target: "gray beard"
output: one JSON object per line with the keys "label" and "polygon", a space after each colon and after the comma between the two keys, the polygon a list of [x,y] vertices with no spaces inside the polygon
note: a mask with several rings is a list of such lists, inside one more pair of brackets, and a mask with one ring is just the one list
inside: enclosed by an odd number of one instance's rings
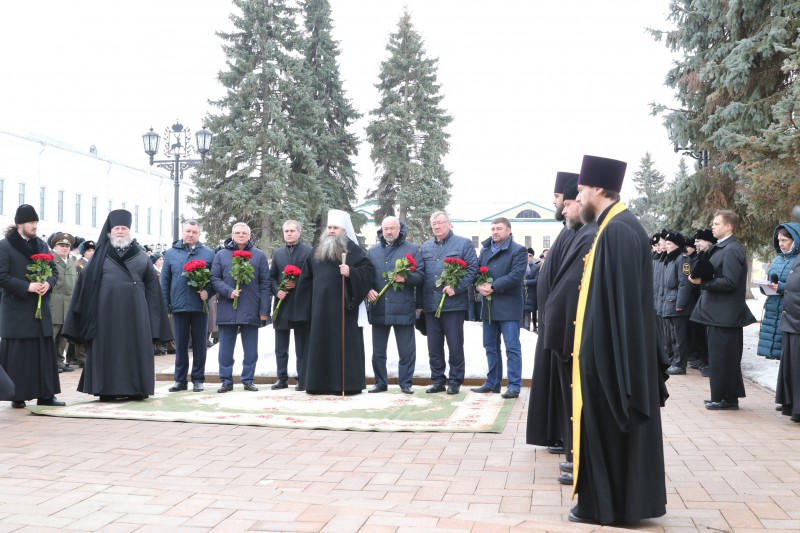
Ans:
{"label": "gray beard", "polygon": [[322,237],[314,253],[314,259],[319,262],[330,261],[337,263],[341,262],[342,254],[346,252],[349,240],[346,234],[336,236],[332,236],[326,235]]}
{"label": "gray beard", "polygon": [[577,220],[572,220],[568,218],[566,218],[566,223],[567,227],[571,230],[579,230],[584,225],[581,220],[580,218]]}
{"label": "gray beard", "polygon": [[111,246],[118,249],[121,248],[127,248],[131,245],[132,239],[131,237],[125,238],[124,237],[116,238],[109,235],[109,239]]}

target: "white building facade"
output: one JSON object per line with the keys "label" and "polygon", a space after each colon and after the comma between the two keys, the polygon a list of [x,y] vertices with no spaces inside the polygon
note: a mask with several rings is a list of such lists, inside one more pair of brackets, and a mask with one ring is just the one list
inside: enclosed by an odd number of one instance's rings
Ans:
{"label": "white building facade", "polygon": [[[174,195],[174,183],[168,172],[147,165],[147,156],[142,154],[143,166],[138,168],[101,157],[91,148],[84,152],[57,141],[12,133],[0,129],[0,222],[3,228],[14,224],[14,217],[17,207],[23,203],[33,205],[40,218],[38,234],[45,239],[54,232],[63,231],[90,240],[96,240],[109,212],[115,209],[126,209],[133,214],[132,233],[139,243],[162,249],[171,244]],[[196,216],[194,210],[187,205],[186,197],[193,183],[185,177],[180,186],[180,215],[182,220]]]}

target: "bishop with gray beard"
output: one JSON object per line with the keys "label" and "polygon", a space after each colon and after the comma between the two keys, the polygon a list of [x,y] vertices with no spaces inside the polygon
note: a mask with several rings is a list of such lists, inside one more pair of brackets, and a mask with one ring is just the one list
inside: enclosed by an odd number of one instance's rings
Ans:
{"label": "bishop with gray beard", "polygon": [[[366,386],[365,373],[365,355],[362,332],[359,326],[359,309],[371,287],[375,271],[365,252],[347,235],[353,231],[349,215],[343,211],[331,210],[328,215],[327,231],[314,251],[312,260],[306,262],[299,283],[310,285],[312,293],[310,335],[308,346],[305,387],[308,394],[360,394]],[[344,263],[342,256],[346,252]]]}

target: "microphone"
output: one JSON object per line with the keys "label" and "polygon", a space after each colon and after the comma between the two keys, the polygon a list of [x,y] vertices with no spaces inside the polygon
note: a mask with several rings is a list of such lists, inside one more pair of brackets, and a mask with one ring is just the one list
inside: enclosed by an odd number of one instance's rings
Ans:
{"label": "microphone", "polygon": [[770,277],[771,282],[777,284],[779,281],[779,277],[776,273],[772,273]]}

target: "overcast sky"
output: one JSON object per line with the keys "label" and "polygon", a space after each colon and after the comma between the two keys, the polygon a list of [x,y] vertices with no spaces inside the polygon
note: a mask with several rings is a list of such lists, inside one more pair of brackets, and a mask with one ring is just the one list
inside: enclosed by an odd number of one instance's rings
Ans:
{"label": "overcast sky", "polygon": [[[673,58],[645,32],[646,27],[665,28],[668,0],[563,0],[559,2],[446,0],[332,0],[335,38],[340,42],[340,67],[347,95],[364,117],[352,130],[363,140],[369,113],[378,103],[376,83],[390,33],[395,32],[405,5],[411,13],[414,27],[423,37],[429,57],[437,58],[444,106],[455,119],[449,128],[451,148],[444,164],[452,174],[454,214],[493,204],[513,204],[528,200],[550,203],[554,174],[560,170],[578,172],[583,153],[611,157],[629,162],[623,196],[633,195],[632,176],[645,152],[651,151],[657,166],[671,180],[679,164],[659,118],[650,116],[649,102],[671,103],[671,91],[662,84]],[[125,1],[85,0],[78,2],[28,0],[6,5],[0,23],[0,73],[0,129],[46,136],[82,149],[96,144],[99,155],[137,166],[148,166],[140,136],[151,126],[160,133],[177,118],[193,131],[200,128],[210,100],[223,94],[216,77],[226,63],[216,31],[229,28],[232,5],[226,1],[152,0]],[[374,184],[373,166],[369,158],[369,145],[362,143],[357,163],[361,196]]]}

